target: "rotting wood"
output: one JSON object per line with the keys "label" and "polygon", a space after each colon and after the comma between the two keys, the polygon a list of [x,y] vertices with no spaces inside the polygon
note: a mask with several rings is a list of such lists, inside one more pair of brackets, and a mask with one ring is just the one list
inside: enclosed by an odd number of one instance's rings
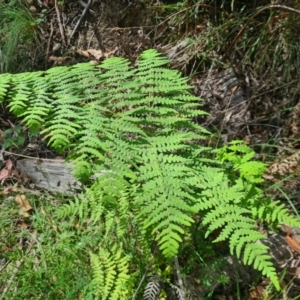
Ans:
{"label": "rotting wood", "polygon": [[58,160],[50,161],[39,159],[23,159],[17,161],[16,167],[18,171],[24,174],[31,179],[34,184],[39,188],[48,190],[54,192],[61,193],[67,195],[73,195],[79,190],[83,188],[81,183],[75,178],[71,171],[72,165],[68,163],[63,160]]}

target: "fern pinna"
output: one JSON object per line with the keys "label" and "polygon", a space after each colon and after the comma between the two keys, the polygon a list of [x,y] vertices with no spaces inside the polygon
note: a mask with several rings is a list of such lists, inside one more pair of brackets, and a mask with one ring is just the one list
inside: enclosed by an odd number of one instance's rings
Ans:
{"label": "fern pinna", "polygon": [[93,184],[75,201],[60,208],[56,214],[60,218],[70,215],[79,216],[79,222],[88,222],[90,226],[97,223],[102,242],[97,253],[90,251],[91,262],[94,273],[95,294],[102,299],[124,299],[134,285],[128,271],[135,258],[128,258],[128,246],[137,256],[138,247],[146,260],[153,256],[152,247],[156,242],[166,259],[171,259],[178,253],[183,237],[189,234],[189,228],[197,215],[201,216],[202,222],[207,228],[207,235],[217,229],[222,229],[216,241],[228,240],[231,252],[243,257],[244,264],[251,264],[271,279],[278,290],[279,284],[275,269],[271,263],[267,246],[256,242],[265,236],[257,231],[256,220],[266,221],[275,226],[281,222],[300,227],[300,221],[289,215],[285,208],[264,195],[257,185],[264,170],[263,164],[252,160],[255,153],[241,142],[232,143],[218,150],[213,160],[206,158],[212,155],[212,149],[201,146],[201,140],[209,135],[208,131],[191,120],[204,113],[199,107],[199,98],[190,94],[187,80],[176,71],[167,68],[168,60],[154,50],[147,50],[142,54],[135,67],[123,58],[109,58],[97,66],[81,64],[70,67],[59,67],[43,72],[12,75],[5,74],[0,76],[0,100],[7,101],[11,111],[22,118],[24,123],[30,128],[39,128],[52,147],[59,151],[69,150],[68,159],[73,161],[75,173],[79,178],[87,180],[93,175],[97,177]]}

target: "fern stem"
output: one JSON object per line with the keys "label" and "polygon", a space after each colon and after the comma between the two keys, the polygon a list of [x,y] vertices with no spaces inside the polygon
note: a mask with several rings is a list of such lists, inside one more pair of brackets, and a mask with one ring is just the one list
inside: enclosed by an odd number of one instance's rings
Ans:
{"label": "fern stem", "polygon": [[142,279],[141,279],[137,288],[132,298],[132,300],[135,300],[136,296],[137,296],[138,292],[142,285],[144,281],[149,269],[150,263],[149,264],[146,269],[145,273],[143,275]]}

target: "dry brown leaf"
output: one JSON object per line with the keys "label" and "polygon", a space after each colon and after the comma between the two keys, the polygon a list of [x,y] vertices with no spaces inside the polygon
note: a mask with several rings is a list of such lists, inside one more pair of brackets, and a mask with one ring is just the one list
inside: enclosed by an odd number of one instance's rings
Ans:
{"label": "dry brown leaf", "polygon": [[59,63],[63,63],[67,60],[66,59],[65,57],[58,57],[51,55],[53,56],[50,56],[48,60],[51,61],[53,61]]}
{"label": "dry brown leaf", "polygon": [[297,241],[296,239],[295,239],[291,236],[287,235],[285,238],[290,248],[299,253],[300,253],[300,245]]}
{"label": "dry brown leaf", "polygon": [[196,25],[195,28],[197,30],[202,30],[206,28],[206,26],[202,25]]}
{"label": "dry brown leaf", "polygon": [[250,290],[250,299],[252,300],[257,299],[259,300],[266,299],[264,300],[269,299],[268,295],[265,289],[265,287],[263,283],[262,283],[254,287]]}
{"label": "dry brown leaf", "polygon": [[24,220],[19,220],[17,224],[20,229],[25,229],[29,227],[29,223],[28,225]]}
{"label": "dry brown leaf", "polygon": [[61,43],[56,43],[53,45],[52,52],[54,52],[58,51],[61,47]]}
{"label": "dry brown leaf", "polygon": [[264,173],[263,178],[266,180],[272,180],[270,181],[275,180],[275,177],[271,175],[265,174]]}
{"label": "dry brown leaf", "polygon": [[237,90],[238,86],[237,84],[236,86],[235,86],[231,88],[231,92],[232,94]]}
{"label": "dry brown leaf", "polygon": [[77,49],[76,53],[77,51],[77,53],[86,57],[89,57],[89,55],[88,51],[79,49]]}
{"label": "dry brown leaf", "polygon": [[10,171],[6,169],[2,169],[0,172],[0,181],[2,185],[6,179],[10,178],[10,173],[11,173]]}
{"label": "dry brown leaf", "polygon": [[11,160],[9,158],[6,162],[6,168],[9,170],[11,170],[13,166],[13,164]]}
{"label": "dry brown leaf", "polygon": [[273,164],[269,167],[266,173],[269,174],[273,174],[286,175],[291,174],[299,170],[300,164],[300,151],[297,151],[297,152],[281,161]]}
{"label": "dry brown leaf", "polygon": [[198,278],[194,278],[195,283],[200,284],[201,284],[201,282]]}
{"label": "dry brown leaf", "polygon": [[91,54],[91,55],[95,57],[96,60],[98,60],[104,56],[102,51],[101,50],[89,49],[86,51]]}
{"label": "dry brown leaf", "polygon": [[271,33],[272,32],[274,31],[274,26],[279,20],[287,18],[288,14],[288,12],[283,12],[279,14],[274,16],[269,20],[268,25],[268,27]]}
{"label": "dry brown leaf", "polygon": [[285,225],[284,225],[284,230],[286,233],[285,239],[288,244],[290,248],[299,253],[300,253],[300,243],[293,237],[293,233],[291,228],[289,226]]}
{"label": "dry brown leaf", "polygon": [[3,194],[7,195],[8,194],[12,192],[17,192],[19,190],[17,182],[15,185],[11,186],[9,186],[5,187],[4,192],[3,190]]}
{"label": "dry brown leaf", "polygon": [[23,211],[21,208],[19,212],[20,216],[21,216],[25,218],[29,218],[30,216],[30,214],[29,213],[24,211]]}
{"label": "dry brown leaf", "polygon": [[6,167],[0,171],[0,182],[3,184],[5,180],[11,177],[12,170],[13,164],[11,160],[9,159],[8,159],[5,164],[6,164]]}
{"label": "dry brown leaf", "polygon": [[15,201],[18,203],[20,210],[20,215],[22,215],[24,217],[29,217],[29,211],[32,210],[32,206],[29,203],[25,195],[18,195],[15,197]]}

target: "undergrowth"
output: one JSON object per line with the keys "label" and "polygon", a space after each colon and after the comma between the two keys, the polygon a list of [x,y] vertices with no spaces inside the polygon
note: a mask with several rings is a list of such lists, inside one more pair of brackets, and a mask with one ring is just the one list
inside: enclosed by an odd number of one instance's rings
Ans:
{"label": "undergrowth", "polygon": [[0,299],[67,299],[72,300],[84,294],[86,299],[92,299],[93,290],[91,286],[92,275],[89,269],[89,259],[87,255],[87,249],[100,242],[97,235],[89,229],[96,230],[95,226],[91,228],[75,228],[76,223],[74,217],[67,220],[57,220],[53,218],[56,209],[56,205],[62,201],[46,195],[38,197],[28,196],[27,200],[33,208],[30,217],[23,217],[19,212],[13,195],[2,197],[0,201],[1,211],[0,223],[1,229],[0,249],[1,253],[0,262],[1,271],[0,276]]}
{"label": "undergrowth", "polygon": [[[92,279],[87,275],[85,283],[89,282],[81,292],[84,299],[125,299],[145,296],[144,299],[154,299],[165,292],[162,284],[150,284],[154,274],[167,281],[179,270],[173,266],[185,240],[191,236],[192,225],[198,218],[205,231],[206,238],[218,230],[214,243],[227,242],[231,254],[238,256],[247,265],[251,265],[271,280],[276,289],[280,289],[279,281],[266,246],[256,242],[266,237],[258,231],[257,220],[275,229],[282,223],[300,227],[300,221],[290,214],[283,205],[266,196],[259,186],[263,181],[264,164],[254,160],[255,152],[241,141],[235,141],[217,150],[204,146],[202,141],[211,134],[191,119],[204,113],[199,107],[199,98],[189,94],[190,87],[177,71],[166,68],[169,61],[153,50],[146,50],[133,67],[125,58],[111,58],[96,66],[89,64],[81,64],[70,67],[58,67],[44,72],[24,73],[15,75],[5,74],[0,76],[0,100],[5,102],[13,113],[22,119],[24,124],[33,130],[39,129],[49,145],[60,152],[69,152],[68,159],[72,161],[76,176],[86,183],[88,187],[71,201],[56,208],[55,219],[61,229],[53,227],[60,235],[59,246],[71,256],[70,267],[75,262],[80,261],[83,254],[89,255],[84,261],[87,269],[92,268]],[[184,299],[184,289],[174,281],[169,283],[177,298]],[[92,176],[97,177],[93,182],[88,179]],[[48,267],[44,265],[42,270],[46,271]],[[74,233],[73,226],[79,231]],[[150,281],[144,279],[149,275]]]}
{"label": "undergrowth", "polygon": [[[298,1],[292,0],[285,4],[275,4],[271,1],[212,1],[208,0],[202,1],[184,0],[171,5],[166,1],[151,7],[157,25],[151,32],[157,45],[162,45],[164,50],[168,49],[174,66],[183,71],[188,75],[192,75],[203,72],[207,73],[211,65],[225,66],[230,65],[244,80],[250,93],[247,97],[258,94],[262,99],[257,110],[261,110],[264,105],[267,109],[267,104],[264,100],[265,96],[274,95],[275,99],[283,97],[287,100],[276,103],[280,107],[294,106],[299,94],[299,76],[296,71],[299,67],[299,37],[298,32],[300,8]],[[267,91],[262,85],[268,86]]]}
{"label": "undergrowth", "polygon": [[31,56],[29,52],[39,44],[38,29],[38,25],[35,19],[24,5],[15,0],[8,3],[4,0],[0,0],[0,73],[10,72],[14,73],[26,70],[24,69],[30,70],[31,68],[26,68],[22,65],[26,65]]}

